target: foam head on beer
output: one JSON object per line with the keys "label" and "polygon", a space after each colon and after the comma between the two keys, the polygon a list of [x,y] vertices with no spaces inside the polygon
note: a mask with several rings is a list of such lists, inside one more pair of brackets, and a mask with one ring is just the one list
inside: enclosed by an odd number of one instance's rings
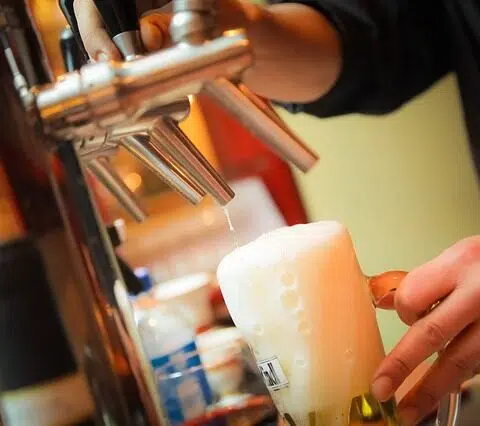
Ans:
{"label": "foam head on beer", "polygon": [[373,374],[384,354],[367,280],[358,263],[350,234],[342,224],[332,221],[321,222],[278,229],[268,233],[228,254],[219,266],[217,275],[227,306],[236,325],[243,333],[254,353],[261,373],[281,414],[293,425],[347,426],[353,398],[368,393]]}

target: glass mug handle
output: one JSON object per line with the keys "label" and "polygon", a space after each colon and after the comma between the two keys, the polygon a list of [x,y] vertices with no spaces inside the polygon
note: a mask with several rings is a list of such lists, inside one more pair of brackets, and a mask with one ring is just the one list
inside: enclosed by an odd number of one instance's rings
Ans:
{"label": "glass mug handle", "polygon": [[[390,271],[377,275],[368,277],[368,281],[370,288],[374,305],[376,307],[388,307],[393,305],[394,295],[401,281],[408,273],[404,271]],[[458,391],[449,394],[442,399],[439,404],[435,426],[457,426],[461,399],[461,393]],[[436,302],[427,313],[436,308],[440,302]],[[438,353],[440,356],[443,350]]]}

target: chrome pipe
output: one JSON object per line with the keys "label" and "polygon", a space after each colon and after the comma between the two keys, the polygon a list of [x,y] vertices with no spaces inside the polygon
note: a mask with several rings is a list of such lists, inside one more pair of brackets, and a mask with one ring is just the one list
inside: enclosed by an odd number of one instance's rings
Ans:
{"label": "chrome pipe", "polygon": [[303,149],[310,152],[311,155],[316,158],[316,162],[319,159],[318,154],[310,149],[292,130],[279,115],[276,111],[272,106],[270,102],[260,97],[251,91],[248,87],[243,84],[238,84],[237,87],[253,104],[287,133],[289,134],[293,141],[297,144]]}
{"label": "chrome pipe", "polygon": [[121,145],[150,169],[154,173],[171,187],[178,192],[190,202],[195,205],[201,202],[205,195],[205,191],[193,182],[179,170],[165,159],[158,150],[151,146],[150,137],[146,135],[139,135],[135,136],[128,136],[119,140]]}
{"label": "chrome pipe", "polygon": [[251,64],[252,59],[248,41],[243,31],[235,31],[203,45],[176,46],[129,62],[108,62],[88,64],[82,67],[80,71],[67,74],[53,84],[39,87],[35,90],[37,106],[46,130],[58,137],[66,137],[73,139],[92,136],[113,128],[136,116],[138,111],[157,107],[174,102],[183,97],[199,92],[207,81],[223,76],[236,76]]}
{"label": "chrome pipe", "polygon": [[151,143],[159,145],[159,150],[163,152],[167,152],[174,160],[178,164],[189,172],[194,178],[208,193],[212,195],[219,204],[223,206],[227,205],[234,197],[234,192],[224,180],[177,125],[174,121],[168,118],[158,119],[151,131]]}
{"label": "chrome pipe", "polygon": [[318,159],[317,155],[311,150],[297,137],[292,132],[287,130],[285,124],[261,103],[260,98],[253,99],[253,94],[243,92],[227,79],[222,78],[204,84],[204,92],[234,116],[284,160],[292,163],[302,171],[307,172],[315,165]]}

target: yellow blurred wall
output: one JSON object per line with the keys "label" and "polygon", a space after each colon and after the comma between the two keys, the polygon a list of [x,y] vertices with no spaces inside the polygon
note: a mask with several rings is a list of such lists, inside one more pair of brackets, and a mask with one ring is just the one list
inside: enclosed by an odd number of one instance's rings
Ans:
{"label": "yellow blurred wall", "polygon": [[[387,117],[367,117],[355,115],[339,118],[320,120],[303,115],[295,116],[282,113],[287,122],[321,154],[321,163],[307,176],[297,176],[312,220],[337,219],[346,224],[352,233],[361,263],[367,275],[391,268],[410,269],[428,260],[462,237],[480,233],[480,192],[470,157],[455,80],[449,76],[425,95],[417,99],[401,110]],[[390,349],[405,330],[394,314],[381,312],[379,317],[386,348]]]}

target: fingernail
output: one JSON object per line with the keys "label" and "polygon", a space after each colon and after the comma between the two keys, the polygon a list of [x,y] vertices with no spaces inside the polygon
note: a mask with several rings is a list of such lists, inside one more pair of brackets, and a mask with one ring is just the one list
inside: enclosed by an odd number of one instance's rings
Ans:
{"label": "fingernail", "polygon": [[375,303],[376,307],[381,308],[393,306],[396,289],[392,289],[388,291],[388,293],[379,298]]}
{"label": "fingernail", "polygon": [[399,412],[399,416],[401,421],[401,425],[404,426],[415,426],[416,423],[418,418],[418,411],[416,407],[406,407]]}
{"label": "fingernail", "polygon": [[375,398],[379,400],[380,402],[384,402],[388,400],[392,397],[394,389],[393,388],[393,383],[391,379],[387,376],[381,376],[375,380],[372,385],[372,393],[374,394]]}
{"label": "fingernail", "polygon": [[105,62],[109,60],[109,55],[102,51],[96,54],[95,57],[96,62]]}

